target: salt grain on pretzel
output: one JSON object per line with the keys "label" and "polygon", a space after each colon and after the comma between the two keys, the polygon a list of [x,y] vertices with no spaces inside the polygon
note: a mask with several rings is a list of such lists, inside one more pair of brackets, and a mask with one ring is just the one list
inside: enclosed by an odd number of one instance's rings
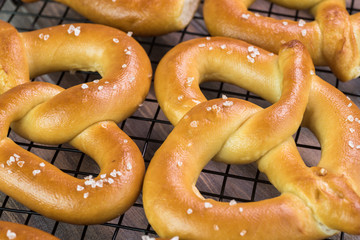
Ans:
{"label": "salt grain on pretzel", "polygon": [[[0,21],[0,63],[1,69],[0,88],[0,135],[1,142],[0,153],[0,164],[5,164],[0,170],[0,190],[31,209],[47,217],[76,224],[87,224],[102,223],[118,216],[131,206],[139,194],[144,172],[144,163],[140,152],[136,145],[116,124],[133,113],[146,96],[150,86],[151,65],[146,53],[137,42],[119,30],[99,25],[82,24],[58,26],[31,32],[19,33],[10,24]],[[92,158],[99,164],[100,174],[96,177],[89,176],[84,179],[78,179],[67,174],[17,145],[6,136],[10,125],[18,134],[33,141],[48,144],[58,144],[67,142]],[[98,71],[103,79],[74,86],[65,90],[53,84],[41,82],[29,82],[29,76],[34,77],[51,71],[72,70]],[[123,173],[115,177],[102,179],[102,175],[109,176],[114,169]],[[44,41],[38,37],[40,33],[52,35],[48,40]],[[131,47],[133,55],[126,55],[122,49]],[[81,28],[81,32],[77,37],[72,34]],[[119,39],[119,43],[114,45],[113,38]],[[128,68],[122,69],[119,65],[126,64]],[[132,83],[127,82],[129,77],[134,78]],[[69,35],[68,28],[73,31]]]}
{"label": "salt grain on pretzel", "polygon": [[291,40],[296,39],[300,40],[307,48],[313,60],[315,65],[324,65],[329,66],[336,76],[343,81],[347,81],[360,76],[360,51],[359,46],[360,36],[359,32],[360,24],[360,12],[350,16],[346,9],[345,0],[338,0],[334,1],[324,0],[272,0],[272,2],[294,9],[308,9],[315,17],[315,21],[307,22],[301,19],[298,22],[290,20],[278,20],[268,17],[262,16],[256,17],[253,13],[248,11],[248,8],[255,0],[206,0],[204,3],[204,19],[207,27],[211,35],[218,36],[225,36],[237,38],[261,47],[272,52],[278,52],[282,44]]}
{"label": "salt grain on pretzel", "polygon": [[[353,141],[354,146],[359,144],[360,134],[360,126],[354,119],[359,118],[360,112],[357,107],[347,107],[349,100],[338,90],[315,75],[310,75],[310,70],[314,68],[310,56],[303,45],[297,41],[286,43],[280,50],[279,55],[270,56],[267,52],[259,48],[259,55],[255,63],[249,63],[246,58],[249,45],[241,41],[218,37],[205,44],[214,47],[212,51],[197,46],[204,43],[206,39],[197,39],[182,43],[167,53],[158,66],[155,76],[155,90],[160,106],[170,121],[176,126],[156,153],[150,163],[145,176],[143,191],[143,200],[145,212],[150,224],[161,237],[170,238],[175,235],[183,239],[274,239],[278,240],[299,239],[322,239],[342,231],[351,234],[360,234],[360,165],[358,160],[359,150],[348,145],[349,141]],[[261,201],[249,203],[220,202],[204,198],[195,187],[197,179],[203,168],[212,158],[227,163],[236,163],[241,164],[256,161],[260,171],[264,172],[270,181],[282,194],[277,197]],[[198,85],[205,80],[219,80],[245,88],[274,104],[264,110],[251,103],[231,98],[206,101]],[[321,160],[317,166],[307,167],[301,158],[292,136],[301,124],[310,129],[318,138],[322,148]],[[185,76],[195,77],[192,87],[185,87]],[[224,44],[233,52],[230,56],[220,47]],[[184,95],[182,103],[172,96]],[[225,101],[233,101],[232,105],[224,106]],[[181,169],[176,165],[179,160],[183,163]],[[202,104],[195,104],[192,99],[200,100]],[[198,122],[197,127],[191,127],[191,122]],[[353,121],[348,121],[348,116],[353,116]],[[354,129],[354,133],[347,131],[350,127]]]}
{"label": "salt grain on pretzel", "polygon": [[[68,6],[92,21],[98,23],[118,28],[126,32],[128,36],[132,36],[132,34],[147,36],[159,35],[180,30],[187,26],[193,17],[200,3],[200,0],[119,0],[115,1],[103,0],[54,0],[57,2],[62,3]],[[74,32],[75,35],[79,34],[78,30],[71,28],[70,31]],[[35,2],[38,0],[23,0],[23,2]]]}

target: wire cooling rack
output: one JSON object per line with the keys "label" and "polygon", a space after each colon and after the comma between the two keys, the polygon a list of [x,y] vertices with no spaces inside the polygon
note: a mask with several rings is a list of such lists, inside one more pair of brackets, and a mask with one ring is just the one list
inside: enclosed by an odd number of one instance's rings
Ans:
{"label": "wire cooling rack", "polygon": [[[141,239],[141,235],[158,236],[148,223],[144,213],[141,194],[136,202],[126,213],[115,219],[104,224],[87,226],[67,224],[46,218],[31,210],[0,192],[0,219],[24,224],[38,228],[55,235],[61,239]],[[239,165],[232,165],[210,162],[204,169],[199,178],[197,186],[205,198],[211,198],[221,201],[229,201],[234,199],[240,202],[257,201],[277,196],[281,194],[270,184],[265,175],[259,172],[255,164]],[[22,32],[67,23],[88,22],[86,19],[64,5],[48,0],[44,0],[29,4],[23,4],[17,0],[0,0],[0,19],[9,22]],[[154,154],[173,128],[164,115],[157,102],[152,88],[141,107],[130,117],[118,125],[135,141],[141,151],[147,166]],[[90,174],[97,176],[99,169],[92,159],[77,150],[66,144],[51,146],[34,143],[20,137],[10,130],[9,135],[17,144],[50,162],[66,173],[81,178]],[[157,37],[136,38],[144,48],[149,56],[154,70],[164,54],[180,42],[195,38],[208,36],[202,14],[202,2],[196,14],[188,27],[181,31]],[[270,106],[267,102],[247,91],[233,85],[217,82],[201,84],[202,91],[209,99],[221,97],[222,94],[251,101],[263,107]],[[308,166],[313,166],[317,164],[321,155],[320,146],[317,140],[310,131],[301,127],[294,136],[300,153]],[[286,9],[265,1],[257,1],[250,9],[263,15],[283,19],[283,18],[295,20],[304,19],[309,21],[314,19],[307,12]],[[71,86],[99,78],[98,73],[82,72],[60,72],[37,77],[34,81],[47,81],[67,88]],[[339,82],[327,67],[317,67],[316,71],[318,75],[343,92],[348,96],[359,106],[360,94],[360,78],[346,83]],[[347,5],[348,11],[352,14],[360,11],[360,1],[348,0]],[[360,237],[341,233],[329,239],[360,239]]]}

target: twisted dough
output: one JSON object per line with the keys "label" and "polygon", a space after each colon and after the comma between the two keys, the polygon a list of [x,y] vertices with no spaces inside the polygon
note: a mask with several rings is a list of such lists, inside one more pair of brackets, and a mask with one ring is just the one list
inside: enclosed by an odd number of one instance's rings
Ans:
{"label": "twisted dough", "polygon": [[9,222],[1,221],[0,222],[0,239],[13,240],[11,239],[22,240],[59,240],[59,239],[52,235],[37,229],[24,225]]}
{"label": "twisted dough", "polygon": [[[187,26],[193,17],[199,5],[200,0],[114,0],[58,0],[54,0],[72,8],[93,22],[103,24],[121,29],[121,30],[134,32],[136,35],[149,36],[160,35],[180,30]],[[34,2],[39,0],[21,0],[24,2]]]}
{"label": "twisted dough", "polygon": [[[4,22],[0,23],[1,48],[6,50],[0,53],[0,76],[4,89],[9,89],[0,96],[0,190],[31,209],[56,220],[78,224],[88,224],[101,223],[114,218],[128,209],[136,199],[140,191],[144,172],[144,163],[140,152],[136,145],[116,124],[130,115],[144,99],[150,87],[151,71],[150,62],[145,52],[138,43],[121,31],[104,26],[87,24],[65,25],[20,34],[11,26]],[[7,133],[10,125],[17,133],[33,141],[49,144],[56,144],[67,142],[92,157],[99,165],[101,170],[97,178],[78,179],[64,173],[59,169],[20,147],[8,138]],[[41,82],[28,82],[28,73],[32,77],[48,72],[62,70],[75,70],[98,71],[103,78],[86,84],[77,85],[65,90],[58,86]],[[16,58],[21,58],[22,68],[13,68]],[[25,82],[15,87],[20,82]]]}
{"label": "twisted dough", "polygon": [[[277,56],[238,40],[217,37],[208,40],[202,39],[192,40],[181,44],[172,49],[160,62],[155,75],[155,91],[161,107],[166,115],[176,126],[152,159],[146,173],[143,190],[144,209],[150,224],[161,237],[170,238],[177,235],[182,239],[275,239],[321,239],[341,231],[353,234],[360,234],[360,197],[359,174],[360,164],[356,161],[360,147],[359,136],[360,130],[359,123],[360,113],[358,108],[339,91],[315,75],[311,59],[304,46],[299,41],[292,41],[284,45]],[[282,194],[272,199],[252,203],[220,202],[203,198],[195,186],[198,177],[202,169],[212,157],[227,163],[246,163],[256,160],[260,170],[266,174],[271,182]],[[276,104],[264,110],[250,103],[235,99],[219,99],[207,101],[197,85],[206,80],[220,80],[241,86]],[[322,157],[318,165],[310,168],[305,165],[298,152],[291,136],[302,121],[304,125],[312,130],[318,138],[322,147]],[[259,153],[258,147],[264,146]]]}
{"label": "twisted dough", "polygon": [[315,17],[315,21],[306,23],[302,19],[298,22],[287,20],[276,20],[272,18],[261,16],[248,11],[247,9],[255,0],[206,0],[204,6],[204,19],[207,27],[211,35],[218,36],[227,36],[237,38],[256,45],[272,52],[277,53],[283,43],[295,39],[300,40],[307,48],[313,60],[315,65],[324,65],[329,66],[336,76],[343,81],[347,81],[355,78],[360,75],[360,57],[359,52],[360,38],[359,34],[360,22],[360,14],[358,13],[350,16],[346,9],[344,0],[316,0],[298,1],[272,0],[276,3],[286,7],[298,9],[310,9],[310,11]]}

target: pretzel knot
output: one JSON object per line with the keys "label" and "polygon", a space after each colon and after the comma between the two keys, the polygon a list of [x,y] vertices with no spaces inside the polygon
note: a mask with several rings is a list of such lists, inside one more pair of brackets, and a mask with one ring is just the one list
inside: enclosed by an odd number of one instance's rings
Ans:
{"label": "pretzel knot", "polygon": [[[151,72],[150,62],[141,46],[123,32],[105,26],[84,24],[58,26],[20,34],[9,24],[0,21],[0,71],[2,90],[9,90],[0,95],[0,127],[1,134],[0,161],[0,190],[12,197],[31,209],[53,219],[78,224],[102,223],[115,217],[122,213],[133,204],[139,194],[144,174],[144,163],[140,152],[136,145],[116,124],[130,115],[144,99],[150,86]],[[100,174],[95,178],[78,179],[64,173],[57,168],[20,147],[6,136],[10,125],[19,134],[33,141],[48,144],[57,144],[67,142],[92,157],[100,166]],[[46,72],[76,69],[91,71],[97,71],[102,75],[102,79],[64,89],[53,84],[41,82],[28,82],[28,75],[36,76]]]}
{"label": "pretzel knot", "polygon": [[[92,21],[98,23],[118,28],[124,31],[130,31],[137,35],[148,36],[160,35],[180,30],[187,26],[192,19],[200,3],[200,0],[114,0],[78,0],[74,1],[70,0],[54,0],[57,2],[65,4]],[[21,0],[24,2],[35,2],[39,0]]]}
{"label": "pretzel knot", "polygon": [[313,60],[315,65],[324,65],[329,66],[336,76],[343,81],[347,81],[360,76],[360,57],[358,44],[359,40],[360,14],[355,14],[350,16],[345,7],[345,1],[341,0],[296,1],[274,0],[272,1],[286,7],[298,9],[308,9],[315,15],[315,21],[306,23],[303,19],[297,22],[289,20],[276,20],[272,18],[261,16],[248,11],[247,8],[255,1],[235,0],[206,0],[204,6],[204,19],[207,27],[212,36],[227,36],[237,38],[256,45],[273,52],[278,52],[281,47],[282,43],[295,39],[300,40],[307,48]]}
{"label": "pretzel knot", "polygon": [[[299,41],[292,41],[282,46],[278,56],[238,40],[217,37],[213,38],[191,40],[175,47],[161,60],[155,75],[155,91],[161,107],[175,127],[151,161],[145,176],[143,191],[144,209],[150,223],[156,232],[162,237],[180,236],[180,239],[241,239],[245,237],[249,239],[319,239],[343,231],[354,234],[360,234],[360,200],[359,175],[360,165],[357,160],[360,146],[359,137],[359,109],[338,90],[314,75],[314,67],[310,57],[304,46]],[[282,193],[279,197],[251,203],[219,202],[209,199],[205,199],[195,187],[196,181],[202,169],[211,158],[228,163],[246,163],[257,161],[259,169],[267,175],[271,183]],[[197,85],[206,80],[219,80],[238,85],[251,91],[274,104],[265,110],[251,103],[232,98],[207,101]],[[318,138],[322,147],[322,158],[317,166],[307,167],[301,158],[292,136],[301,123],[312,130]]]}

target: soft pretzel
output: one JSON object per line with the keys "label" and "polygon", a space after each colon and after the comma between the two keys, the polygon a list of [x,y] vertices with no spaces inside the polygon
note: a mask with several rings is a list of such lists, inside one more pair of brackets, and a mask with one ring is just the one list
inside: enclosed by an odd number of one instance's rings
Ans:
{"label": "soft pretzel", "polygon": [[[359,175],[360,165],[357,161],[360,144],[359,109],[342,93],[315,75],[311,59],[304,46],[299,41],[292,41],[282,46],[278,56],[238,40],[219,37],[193,40],[180,44],[167,53],[158,66],[155,76],[155,91],[161,107],[166,115],[176,126],[152,159],[146,173],[143,188],[143,199],[145,212],[150,224],[161,237],[168,238],[178,236],[182,239],[321,239],[341,231],[353,234],[360,234],[360,196]],[[213,156],[217,160],[228,163],[247,163],[256,160],[260,170],[266,174],[271,182],[281,193],[279,197],[251,203],[221,202],[203,198],[195,186],[198,177],[202,169]],[[239,85],[275,104],[264,110],[250,103],[235,99],[218,99],[207,101],[201,92],[198,85],[205,80],[218,80]],[[310,168],[306,166],[297,151],[295,143],[291,136],[302,121],[303,126],[310,128],[318,138],[322,147],[322,157],[318,165]]]}
{"label": "soft pretzel", "polygon": [[[107,25],[118,28],[124,31],[132,32],[137,35],[148,36],[160,35],[180,30],[187,26],[193,17],[199,5],[200,0],[114,0],[54,0],[72,8],[93,22]],[[21,0],[24,2],[34,2],[39,0]]]}
{"label": "soft pretzel", "polygon": [[59,240],[58,238],[52,235],[42,231],[35,228],[20,224],[12,223],[10,222],[0,221],[0,239],[5,240]]}
{"label": "soft pretzel", "polygon": [[324,65],[329,66],[336,76],[343,81],[347,81],[355,78],[360,75],[360,56],[359,52],[360,38],[359,32],[360,24],[360,14],[355,14],[350,16],[346,9],[344,0],[318,0],[296,1],[274,0],[271,1],[286,7],[298,9],[310,9],[311,13],[315,16],[315,21],[311,22],[307,22],[300,20],[297,22],[289,20],[277,20],[255,14],[246,9],[255,1],[253,0],[206,0],[204,6],[204,19],[207,27],[211,35],[218,36],[225,36],[237,38],[256,45],[273,52],[277,53],[281,47],[282,43],[295,39],[300,40],[307,48],[313,60],[315,65]]}
{"label": "soft pretzel", "polygon": [[[150,62],[145,52],[138,43],[121,31],[104,26],[87,24],[65,25],[18,34],[13,27],[4,22],[0,22],[1,49],[6,49],[0,53],[1,72],[1,81],[5,89],[9,89],[0,96],[0,129],[1,133],[0,162],[0,190],[35,211],[50,218],[76,224],[87,224],[102,223],[115,217],[127,210],[136,199],[140,191],[144,172],[144,163],[140,152],[136,145],[116,124],[130,115],[144,99],[150,87],[151,71]],[[56,144],[68,142],[91,157],[98,163],[101,170],[97,177],[88,176],[84,179],[78,179],[64,173],[59,169],[20,147],[6,136],[10,125],[17,133],[33,141],[48,144]],[[103,78],[89,83],[77,85],[65,90],[58,86],[41,82],[28,82],[29,74],[33,77],[48,72],[62,70],[75,70],[98,71]],[[17,58],[21,59],[23,72],[12,65]],[[14,87],[19,81],[24,83]]]}

